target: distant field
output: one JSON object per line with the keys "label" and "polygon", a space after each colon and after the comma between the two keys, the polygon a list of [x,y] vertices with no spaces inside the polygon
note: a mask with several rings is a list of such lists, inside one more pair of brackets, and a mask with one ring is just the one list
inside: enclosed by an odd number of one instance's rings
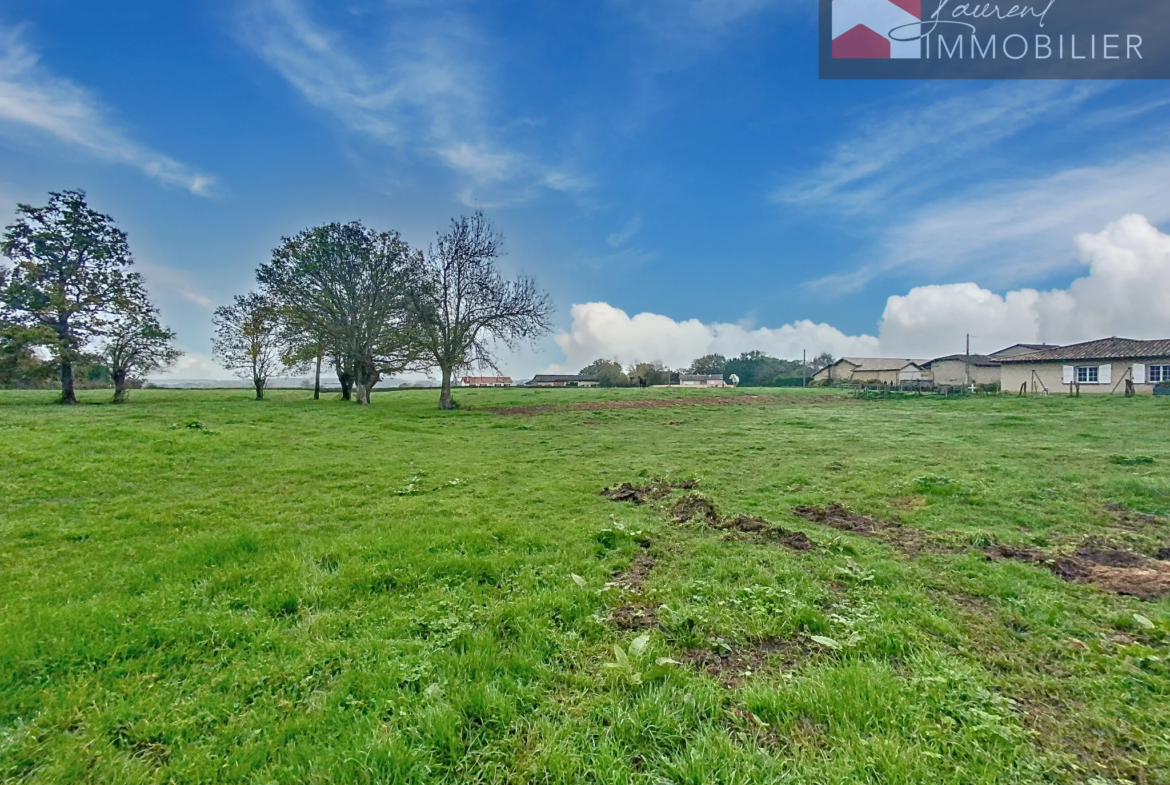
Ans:
{"label": "distant field", "polygon": [[[99,405],[109,393],[84,390],[82,406],[62,408],[45,392],[0,392],[0,782],[61,783],[530,783],[1168,783],[1170,775],[1170,561],[1170,501],[1170,399],[1118,397],[859,400],[812,390],[500,390],[458,390],[459,411],[440,413],[435,389],[376,394],[370,408],[280,390],[255,403],[246,391],[133,391],[126,406]],[[761,397],[744,405],[693,405],[712,395]],[[629,402],[496,413],[492,408]],[[692,405],[641,407],[653,399]]]}

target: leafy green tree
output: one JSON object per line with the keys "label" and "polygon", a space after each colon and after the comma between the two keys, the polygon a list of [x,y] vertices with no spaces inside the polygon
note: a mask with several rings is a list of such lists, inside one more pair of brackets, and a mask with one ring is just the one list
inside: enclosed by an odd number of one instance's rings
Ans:
{"label": "leafy green tree", "polygon": [[62,403],[75,404],[74,364],[91,341],[104,336],[118,314],[129,307],[132,293],[142,283],[139,274],[128,271],[133,262],[125,233],[114,225],[113,219],[88,207],[84,191],[71,190],[49,193],[49,203],[42,208],[19,203],[16,222],[6,228],[0,250],[14,265],[0,277],[0,317],[27,327],[47,328],[53,338],[47,345],[59,369]]}
{"label": "leafy green tree", "polygon": [[498,342],[514,349],[520,341],[534,339],[548,332],[553,306],[547,294],[538,290],[531,279],[522,277],[509,281],[498,271],[497,262],[502,255],[503,236],[496,233],[481,211],[470,216],[453,219],[448,230],[440,235],[424,257],[411,291],[413,312],[420,328],[421,345],[429,365],[439,368],[442,375],[440,409],[452,409],[451,380],[456,371],[476,365],[495,368],[494,346]]}
{"label": "leafy green tree", "polygon": [[833,364],[837,360],[830,352],[822,352],[810,361],[810,374]]}
{"label": "leafy green tree", "polygon": [[227,368],[234,371],[238,377],[251,380],[257,400],[262,400],[268,379],[283,366],[281,355],[282,340],[277,308],[263,295],[256,293],[236,296],[231,305],[218,307],[213,314],[213,356]]}
{"label": "leafy green tree", "polygon": [[0,322],[0,387],[39,387],[48,383],[52,378],[55,370],[52,364],[45,361],[38,356],[36,349],[53,341],[53,335],[41,329],[28,328],[17,324]]}
{"label": "leafy green tree", "polygon": [[302,355],[308,342],[315,357],[322,357],[326,348],[333,348],[339,360],[339,369],[351,370],[359,404],[368,405],[372,390],[382,376],[418,366],[421,347],[409,307],[408,286],[420,261],[397,232],[375,232],[357,221],[346,224],[333,223],[306,230],[286,239],[273,252],[272,261],[258,268],[257,279],[279,310]]}
{"label": "leafy green tree", "polygon": [[692,363],[687,372],[693,374],[709,375],[724,374],[727,362],[726,358],[719,354],[711,354],[695,359]]}
{"label": "leafy green tree", "polygon": [[629,380],[619,362],[612,360],[599,359],[579,371],[581,376],[597,376],[601,387],[621,387],[630,385]]}
{"label": "leafy green tree", "polygon": [[661,361],[634,363],[627,369],[626,373],[631,383],[636,385],[647,386],[668,384],[670,380],[670,372]]}
{"label": "leafy green tree", "polygon": [[137,307],[118,317],[111,325],[103,347],[102,356],[114,384],[114,403],[123,403],[128,382],[143,378],[147,374],[173,365],[184,354],[172,344],[176,333],[160,324],[157,311],[144,299]]}

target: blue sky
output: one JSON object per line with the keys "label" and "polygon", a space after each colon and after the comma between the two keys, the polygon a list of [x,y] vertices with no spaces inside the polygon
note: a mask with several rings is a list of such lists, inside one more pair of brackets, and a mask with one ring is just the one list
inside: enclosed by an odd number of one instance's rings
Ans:
{"label": "blue sky", "polygon": [[[1139,337],[1170,336],[1163,296],[1170,291],[1170,253],[1162,233],[1170,218],[1170,86],[1159,82],[821,82],[817,77],[815,4],[809,0],[615,0],[595,3],[252,0],[195,2],[8,0],[0,9],[0,219],[9,222],[16,201],[40,203],[49,189],[81,187],[125,228],[157,302],[190,356],[176,375],[223,375],[209,364],[210,308],[251,286],[253,271],[282,236],[324,221],[359,219],[424,246],[452,215],[482,207],[507,237],[507,268],[533,274],[557,301],[558,335],[507,360],[505,369],[520,377],[547,368],[575,370],[593,354],[679,363],[710,348],[733,353],[753,346],[795,357],[800,352],[933,354],[974,333],[980,349],[1002,340],[1079,340],[1099,329]],[[1133,297],[1155,298],[1135,316]],[[1145,222],[1115,223],[1134,213]]]}

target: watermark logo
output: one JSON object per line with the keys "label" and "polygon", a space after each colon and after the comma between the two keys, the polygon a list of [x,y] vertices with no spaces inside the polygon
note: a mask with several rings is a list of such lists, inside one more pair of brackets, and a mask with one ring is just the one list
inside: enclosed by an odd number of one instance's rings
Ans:
{"label": "watermark logo", "polygon": [[921,20],[922,0],[832,0],[832,59],[920,59],[923,45],[917,40],[902,40],[893,37],[894,32],[915,27]]}
{"label": "watermark logo", "polygon": [[1170,79],[1170,3],[1165,0],[1011,0],[1004,2],[961,2],[957,0],[820,0],[820,76],[832,79]]}

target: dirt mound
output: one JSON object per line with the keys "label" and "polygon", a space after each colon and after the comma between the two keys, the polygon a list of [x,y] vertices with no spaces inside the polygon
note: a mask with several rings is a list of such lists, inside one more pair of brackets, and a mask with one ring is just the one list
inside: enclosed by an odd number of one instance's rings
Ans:
{"label": "dirt mound", "polygon": [[648,485],[636,486],[627,482],[613,488],[604,488],[599,494],[609,500],[618,502],[629,501],[639,505],[663,499],[670,495],[672,488],[670,484],[660,479],[654,479]]}
{"label": "dirt mound", "polygon": [[801,638],[784,639],[769,639],[755,642],[741,649],[727,649],[717,652],[707,648],[692,648],[685,651],[680,658],[682,662],[717,679],[728,689],[740,688],[743,679],[766,668],[777,666],[786,671],[796,670],[816,653],[808,642]]}
{"label": "dirt mound", "polygon": [[677,500],[671,509],[671,518],[676,523],[686,523],[696,519],[711,526],[718,525],[720,519],[712,502],[697,494],[688,494]]}
{"label": "dirt mound", "polygon": [[1153,559],[1091,539],[1086,541],[1072,554],[1051,555],[1035,548],[1017,548],[1005,545],[994,545],[983,550],[993,560],[1012,560],[1044,566],[1066,581],[1091,584],[1107,591],[1148,600],[1170,596],[1170,562],[1158,559]]}
{"label": "dirt mound", "polygon": [[645,485],[637,486],[627,482],[612,488],[607,487],[600,491],[600,495],[613,501],[621,502],[628,501],[638,504],[646,504],[650,502],[659,501],[669,496],[673,490],[688,490],[697,487],[697,480],[688,479],[672,482],[659,478],[655,478]]}
{"label": "dirt mound", "polygon": [[505,416],[531,416],[562,411],[593,411],[619,409],[653,409],[692,406],[777,405],[793,405],[835,403],[849,403],[853,400],[842,396],[830,395],[813,397],[795,396],[786,397],[747,395],[714,396],[596,401],[576,403],[544,404],[522,406],[490,407],[486,410]]}
{"label": "dirt mound", "polygon": [[793,513],[804,519],[840,530],[867,535],[873,535],[892,527],[899,526],[878,519],[851,511],[837,504],[830,504],[823,507],[817,506],[800,506],[793,508]]}
{"label": "dirt mound", "polygon": [[807,551],[815,548],[814,544],[804,533],[791,531],[782,528],[763,518],[755,516],[738,515],[731,517],[725,517],[714,524],[715,528],[753,535],[757,535],[791,549],[799,551]]}

